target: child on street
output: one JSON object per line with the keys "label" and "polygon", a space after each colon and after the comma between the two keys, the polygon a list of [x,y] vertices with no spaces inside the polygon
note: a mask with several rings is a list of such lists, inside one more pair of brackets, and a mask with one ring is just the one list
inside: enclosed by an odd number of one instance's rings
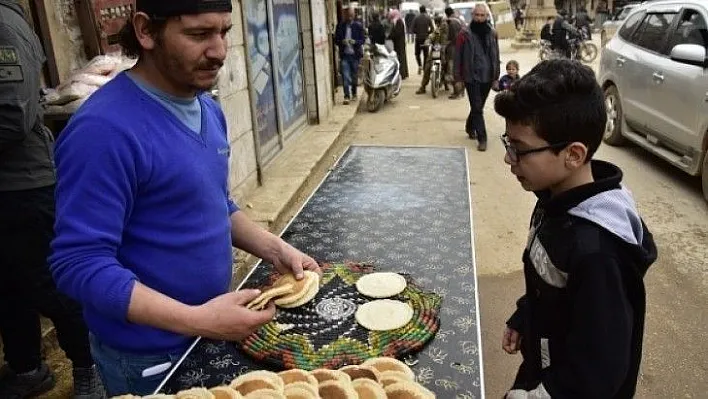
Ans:
{"label": "child on street", "polygon": [[497,95],[494,110],[506,120],[506,133],[501,137],[506,150],[504,160],[524,190],[534,192],[538,198],[531,220],[529,238],[523,256],[526,293],[517,301],[517,309],[508,321],[502,342],[503,349],[511,355],[521,351],[523,361],[507,398],[632,398],[635,392],[641,360],[646,301],[643,278],[650,265],[656,260],[657,252],[652,236],[639,215],[630,192],[622,185],[622,171],[611,163],[592,159],[601,142],[606,122],[606,113],[603,94],[590,67],[566,60],[543,61],[507,90]]}
{"label": "child on street", "polygon": [[497,91],[501,91],[510,90],[511,84],[520,79],[519,72],[519,64],[516,60],[512,60],[506,63],[506,75],[502,76],[499,80],[499,85]]}

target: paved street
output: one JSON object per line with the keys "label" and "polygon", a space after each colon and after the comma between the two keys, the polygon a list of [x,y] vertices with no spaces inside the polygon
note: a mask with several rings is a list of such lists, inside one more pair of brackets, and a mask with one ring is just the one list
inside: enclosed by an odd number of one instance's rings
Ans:
{"label": "paved street", "polygon": [[[476,255],[479,276],[485,383],[488,397],[500,397],[513,380],[520,358],[504,354],[500,344],[504,322],[513,310],[516,298],[522,293],[521,252],[526,241],[528,220],[535,200],[534,195],[523,192],[503,161],[503,148],[497,137],[504,132],[503,120],[494,114],[492,97],[487,104],[486,120],[490,136],[488,152],[476,152],[476,142],[469,141],[464,132],[464,123],[469,109],[466,99],[451,101],[445,97],[434,99],[429,95],[414,95],[419,82],[411,47],[407,58],[412,75],[406,82],[402,95],[375,114],[369,114],[362,109],[343,140],[342,149],[348,144],[463,146],[468,148],[473,203]],[[615,148],[602,145],[596,157],[616,163],[625,171],[625,184],[633,191],[645,221],[654,234],[661,254],[647,276],[648,309],[642,373],[637,398],[704,397],[708,384],[708,350],[703,342],[708,329],[702,321],[707,319],[708,263],[708,208],[702,198],[699,179],[689,177],[658,159],[634,147]],[[512,51],[507,43],[502,45],[502,62],[515,58],[521,65],[522,74],[537,62],[536,50]]]}

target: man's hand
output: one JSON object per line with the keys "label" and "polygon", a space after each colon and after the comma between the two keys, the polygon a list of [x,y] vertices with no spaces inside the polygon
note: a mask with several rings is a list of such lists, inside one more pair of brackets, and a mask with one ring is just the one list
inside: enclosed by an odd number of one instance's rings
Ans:
{"label": "man's hand", "polygon": [[275,305],[270,301],[267,307],[261,311],[249,310],[244,306],[260,294],[259,290],[248,289],[224,294],[213,299],[200,306],[194,307],[194,325],[199,335],[209,338],[231,341],[240,341],[248,337],[260,327],[272,320],[275,314]]}
{"label": "man's hand", "polygon": [[499,80],[494,80],[492,83],[492,89],[495,91],[499,91],[500,86],[499,84]]}
{"label": "man's hand", "polygon": [[509,354],[516,354],[520,348],[522,338],[519,332],[509,327],[506,327],[503,338],[502,343],[502,349]]}
{"label": "man's hand", "polygon": [[280,273],[284,274],[289,273],[293,273],[298,280],[304,277],[304,270],[309,270],[318,273],[321,277],[322,273],[321,270],[315,260],[283,241],[280,250],[272,261],[273,264]]}

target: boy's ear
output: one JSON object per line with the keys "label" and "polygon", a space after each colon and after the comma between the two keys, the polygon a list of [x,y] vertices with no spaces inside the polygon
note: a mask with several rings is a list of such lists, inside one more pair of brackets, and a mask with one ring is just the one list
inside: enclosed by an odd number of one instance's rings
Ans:
{"label": "boy's ear", "polygon": [[566,165],[572,168],[577,168],[581,166],[586,163],[588,151],[587,147],[581,142],[574,142],[566,147]]}

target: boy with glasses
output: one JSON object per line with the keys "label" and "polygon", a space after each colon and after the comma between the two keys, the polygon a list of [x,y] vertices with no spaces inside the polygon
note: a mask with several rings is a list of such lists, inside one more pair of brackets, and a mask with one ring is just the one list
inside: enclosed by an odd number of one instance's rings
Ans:
{"label": "boy with glasses", "polygon": [[524,189],[535,193],[539,198],[532,216],[528,243],[523,255],[526,292],[517,303],[517,310],[508,321],[502,343],[503,348],[508,354],[522,353],[523,361],[507,398],[591,397],[614,398],[629,398],[634,395],[641,358],[645,311],[644,275],[658,255],[651,235],[639,215],[630,193],[621,185],[622,171],[608,162],[591,160],[601,142],[606,122],[603,94],[590,68],[569,60],[553,60],[540,63],[508,90],[496,95],[495,111],[506,119],[506,133],[501,137],[506,150],[505,161]]}

